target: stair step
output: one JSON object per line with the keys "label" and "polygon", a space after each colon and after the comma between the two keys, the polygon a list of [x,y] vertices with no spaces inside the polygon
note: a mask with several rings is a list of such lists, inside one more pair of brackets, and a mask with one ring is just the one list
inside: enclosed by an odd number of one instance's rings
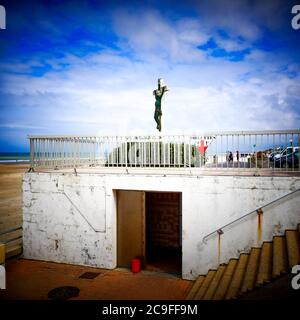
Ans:
{"label": "stair step", "polygon": [[287,273],[288,269],[287,268],[287,261],[286,244],[286,240],[284,236],[274,236],[273,239],[273,262],[272,273],[272,277],[277,277],[283,274]]}
{"label": "stair step", "polygon": [[214,295],[212,299],[216,300],[220,300],[224,299],[225,295],[232,278],[233,274],[238,262],[238,259],[231,259],[228,264],[225,270],[221,280]]}
{"label": "stair step", "polygon": [[204,275],[200,275],[196,280],[193,286],[189,292],[186,298],[186,300],[193,300],[197,292],[201,286],[205,278],[205,276]]}
{"label": "stair step", "polygon": [[220,265],[208,288],[208,289],[203,297],[204,300],[211,300],[218,286],[226,268],[226,265]]}
{"label": "stair step", "polygon": [[256,285],[261,285],[271,280],[272,270],[273,247],[273,242],[264,242],[262,247],[260,261],[259,265],[257,278]]}
{"label": "stair step", "polygon": [[295,230],[286,230],[285,234],[286,238],[287,249],[288,257],[288,264],[289,268],[291,268],[295,265],[296,265],[300,262],[300,258],[299,239],[299,233]]}
{"label": "stair step", "polygon": [[14,245],[16,246],[12,246],[6,249],[6,251],[5,258],[7,259],[14,256],[18,255],[22,253],[22,246],[20,245]]}
{"label": "stair step", "polygon": [[197,300],[201,300],[205,294],[213,278],[216,273],[216,270],[209,270],[201,286],[196,294],[194,299]]}
{"label": "stair step", "polygon": [[225,299],[231,299],[237,297],[238,294],[241,287],[242,282],[247,265],[249,254],[243,253],[240,256],[230,284],[227,292],[225,296]]}
{"label": "stair step", "polygon": [[241,289],[241,293],[244,293],[248,291],[253,289],[255,285],[255,280],[256,280],[259,263],[261,248],[252,248],[250,254],[243,282]]}

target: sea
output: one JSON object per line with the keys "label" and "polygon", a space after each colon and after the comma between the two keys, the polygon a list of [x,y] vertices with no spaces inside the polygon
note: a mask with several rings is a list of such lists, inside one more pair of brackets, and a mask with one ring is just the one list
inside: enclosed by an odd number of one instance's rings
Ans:
{"label": "sea", "polygon": [[7,152],[1,153],[0,151],[0,163],[28,163],[30,160],[30,153],[28,152]]}

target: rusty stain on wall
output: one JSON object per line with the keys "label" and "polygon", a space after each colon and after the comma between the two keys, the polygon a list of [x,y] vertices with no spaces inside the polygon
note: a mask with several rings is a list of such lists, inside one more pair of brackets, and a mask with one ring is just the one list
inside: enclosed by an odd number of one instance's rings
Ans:
{"label": "rusty stain on wall", "polygon": [[257,211],[258,220],[257,233],[257,245],[260,246],[260,244],[262,236],[262,229],[263,215],[263,211],[260,207]]}
{"label": "rusty stain on wall", "polygon": [[217,231],[218,235],[218,264],[220,264],[221,252],[221,236],[223,233],[224,232],[220,229]]}

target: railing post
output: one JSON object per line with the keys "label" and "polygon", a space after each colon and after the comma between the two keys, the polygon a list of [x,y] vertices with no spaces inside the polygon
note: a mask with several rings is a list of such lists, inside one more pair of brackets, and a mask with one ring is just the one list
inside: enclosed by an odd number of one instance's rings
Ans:
{"label": "railing post", "polygon": [[33,169],[34,167],[34,139],[32,138],[30,138],[30,168]]}

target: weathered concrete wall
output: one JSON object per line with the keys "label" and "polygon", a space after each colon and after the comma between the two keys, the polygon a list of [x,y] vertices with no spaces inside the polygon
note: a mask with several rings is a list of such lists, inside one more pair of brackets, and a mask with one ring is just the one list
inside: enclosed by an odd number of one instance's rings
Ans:
{"label": "weathered concrete wall", "polygon": [[[218,258],[218,237],[214,236],[208,239],[206,243],[202,242],[203,237],[210,232],[258,207],[267,203],[300,187],[300,177],[253,177],[231,176],[157,176],[152,175],[80,173],[76,175],[71,173],[52,172],[50,173],[25,173],[23,182],[24,254],[26,258],[110,268],[116,268],[116,199],[114,190],[123,189],[127,190],[166,191],[182,192],[182,245],[183,249],[182,276],[186,279],[194,279],[197,275],[206,273],[209,268],[217,267],[218,262],[226,262],[233,257],[237,257],[240,252],[257,245],[257,215],[254,214],[224,230],[221,240],[221,253]],[[300,221],[300,201],[299,192],[264,210],[261,241],[271,239],[274,234],[281,234],[287,228],[294,228]]]}
{"label": "weathered concrete wall", "polygon": [[25,174],[23,182],[23,231],[24,255],[28,258],[87,265],[109,268],[115,267],[115,258],[113,250],[115,246],[114,238],[115,226],[115,210],[113,212],[112,191],[106,193],[105,181],[96,176],[85,175],[80,177],[74,175],[48,174]]}

